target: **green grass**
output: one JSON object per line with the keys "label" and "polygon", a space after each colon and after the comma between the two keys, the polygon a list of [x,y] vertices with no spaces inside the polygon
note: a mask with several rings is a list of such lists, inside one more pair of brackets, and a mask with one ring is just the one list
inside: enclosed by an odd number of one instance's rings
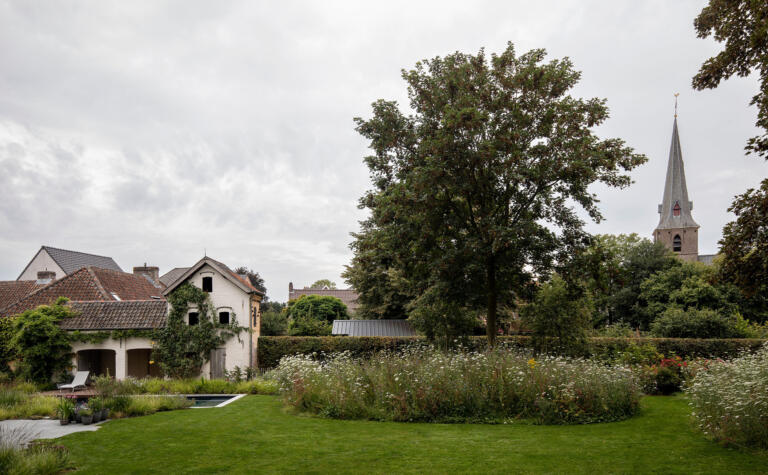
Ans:
{"label": "green grass", "polygon": [[687,401],[682,397],[645,397],[641,402],[641,414],[623,422],[573,426],[430,424],[387,423],[368,421],[345,421],[295,415],[286,411],[279,398],[270,396],[249,396],[222,408],[186,410],[107,422],[99,431],[76,433],[56,441],[70,449],[75,465],[84,473],[194,473],[312,472],[316,473],[363,472],[385,473],[514,472],[625,473],[629,472],[696,473],[764,473],[768,471],[768,455],[723,448],[707,440],[691,426]]}

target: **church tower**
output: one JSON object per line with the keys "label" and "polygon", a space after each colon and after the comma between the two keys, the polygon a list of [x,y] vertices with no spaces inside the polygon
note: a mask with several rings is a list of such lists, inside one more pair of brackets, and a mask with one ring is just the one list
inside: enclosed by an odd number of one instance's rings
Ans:
{"label": "church tower", "polygon": [[677,125],[677,114],[675,114],[665,185],[662,203],[658,207],[660,220],[653,234],[655,242],[660,242],[677,254],[682,260],[693,261],[698,261],[698,230],[700,226],[695,222],[691,214],[693,202],[689,201]]}

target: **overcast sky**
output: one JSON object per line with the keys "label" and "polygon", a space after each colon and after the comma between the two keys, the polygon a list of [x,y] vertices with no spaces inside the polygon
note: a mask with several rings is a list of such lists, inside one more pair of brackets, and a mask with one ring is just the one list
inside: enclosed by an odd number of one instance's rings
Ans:
{"label": "overcast sky", "polygon": [[732,79],[714,91],[694,92],[689,85],[700,64],[720,48],[713,40],[698,40],[691,23],[706,1],[418,2],[179,2],[41,2],[0,0],[0,280],[15,280],[41,244],[111,256],[126,270],[146,262],[166,270],[195,263],[205,253],[232,266],[247,265],[264,276],[270,298],[285,301],[289,280],[299,287],[327,277],[344,286],[339,275],[352,256],[347,246],[363,215],[356,202],[370,184],[363,160],[367,143],[354,132],[353,116],[369,117],[371,101],[394,98],[407,107],[405,84],[399,73],[419,60],[453,52],[501,52],[511,40],[519,52],[545,47],[552,58],[570,57],[583,76],[574,96],[607,98],[612,117],[597,131],[602,137],[619,137],[651,160],[631,174],[636,183],[621,192],[596,187],[606,220],[587,229],[601,233],[638,233],[649,238],[657,223],[673,121],[673,93],[680,92],[679,128],[689,190],[700,229],[700,253],[715,253],[723,225],[732,218],[726,211],[733,196],[757,185],[768,173],[766,162],[743,155],[744,142],[755,133],[756,110],[747,106],[758,86],[756,78]]}

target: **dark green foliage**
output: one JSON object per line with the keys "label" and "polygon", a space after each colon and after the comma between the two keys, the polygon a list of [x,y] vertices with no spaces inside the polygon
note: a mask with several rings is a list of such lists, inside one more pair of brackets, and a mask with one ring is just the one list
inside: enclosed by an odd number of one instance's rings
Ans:
{"label": "dark green foliage", "polygon": [[265,336],[277,336],[286,335],[288,331],[288,324],[289,324],[287,316],[283,311],[275,311],[270,309],[266,311],[262,311],[261,320],[260,335]]}
{"label": "dark green foliage", "polygon": [[661,316],[654,320],[651,326],[651,333],[655,336],[673,338],[743,338],[749,335],[738,327],[738,318],[736,314],[729,314],[716,310],[691,308],[687,310],[673,307],[665,311]]}
{"label": "dark green foliage", "polygon": [[11,345],[19,359],[17,374],[19,378],[47,385],[55,375],[64,371],[68,368],[71,362],[71,347],[66,333],[60,329],[58,322],[74,315],[73,309],[65,305],[68,299],[61,297],[52,305],[43,305],[31,310],[27,310],[13,319]]}
{"label": "dark green foliage", "polygon": [[660,243],[653,243],[634,234],[628,235],[601,235],[593,236],[590,246],[570,260],[563,270],[564,279],[573,282],[583,282],[592,295],[595,308],[593,319],[594,325],[611,325],[617,323],[624,323],[634,328],[642,327],[644,321],[638,301],[640,295],[642,282],[655,273],[680,265],[680,261]]}
{"label": "dark green foliage", "polygon": [[[153,356],[158,362],[164,374],[173,378],[187,378],[197,376],[203,364],[210,359],[211,351],[222,345],[230,338],[248,329],[238,326],[236,318],[233,314],[228,325],[219,324],[207,293],[186,282],[172,292],[167,298],[171,306],[166,326],[156,331],[156,345],[153,351]],[[186,317],[192,307],[199,313],[199,324],[191,326],[187,324]]]}
{"label": "dark green foliage", "polygon": [[[643,330],[649,329],[652,323],[670,309],[709,309],[725,315],[731,315],[738,311],[739,296],[733,287],[719,284],[715,278],[717,274],[716,268],[697,263],[684,263],[657,273],[645,280],[641,285],[640,301],[641,305],[639,313],[642,317],[641,326]],[[697,335],[702,338],[706,335]]]}
{"label": "dark green foliage", "polygon": [[[423,345],[428,343],[425,338],[417,337],[259,337],[258,342],[258,363],[261,368],[275,367],[283,356],[298,354],[315,354],[319,357],[326,354],[348,351],[355,356],[371,355],[383,350],[396,350],[412,345]],[[643,348],[651,345],[660,353],[666,355],[676,355],[686,358],[704,357],[711,358],[733,358],[743,351],[756,352],[767,339],[690,339],[668,338],[612,338],[594,337],[588,339],[588,355],[609,361],[614,361],[628,351],[637,346]],[[498,344],[514,348],[533,348],[532,336],[498,336]],[[464,345],[467,349],[481,351],[488,348],[487,338],[469,337]]]}
{"label": "dark green foliage", "polygon": [[252,286],[264,293],[264,298],[266,301],[266,294],[267,290],[265,285],[264,280],[258,273],[245,266],[241,266],[233,270],[237,275],[245,275],[248,279]]}
{"label": "dark green foliage", "polygon": [[[608,119],[608,110],[603,99],[577,99],[567,94],[581,78],[568,59],[548,61],[544,50],[534,50],[517,57],[511,43],[503,53],[489,57],[482,50],[476,55],[457,53],[417,63],[414,69],[403,72],[413,113],[405,116],[395,102],[380,100],[373,104],[373,115],[369,120],[356,119],[358,132],[369,141],[373,155],[366,157],[374,188],[361,198],[359,205],[372,211],[351,246],[356,255],[345,277],[359,291],[364,314],[391,315],[419,309],[430,317],[415,320],[432,326],[436,317],[444,320],[436,329],[455,335],[466,330],[466,315],[482,311],[486,319],[488,340],[495,340],[499,307],[512,307],[531,282],[533,273],[544,275],[587,240],[573,203],[579,204],[595,222],[602,218],[589,185],[598,182],[615,187],[629,186],[630,178],[622,173],[644,163],[646,157],[636,154],[619,139],[600,140],[591,130]],[[437,334],[434,328],[422,328],[424,334]]]}
{"label": "dark green foliage", "polygon": [[9,373],[10,371],[8,364],[16,359],[16,354],[15,350],[11,344],[11,342],[13,335],[13,318],[0,318],[0,373]]}
{"label": "dark green foliage", "polygon": [[581,289],[569,287],[564,280],[555,274],[550,281],[541,285],[533,302],[522,307],[521,314],[525,326],[533,332],[533,343],[535,350],[543,352],[551,352],[573,356],[584,355],[587,351],[587,329],[591,327],[591,318],[593,307],[590,296]]}
{"label": "dark green foliage", "polygon": [[[717,87],[721,81],[734,75],[745,77],[756,71],[760,79],[760,89],[750,103],[758,107],[758,117],[756,126],[768,132],[768,26],[768,2],[761,0],[710,0],[709,4],[704,7],[694,23],[699,38],[706,38],[712,36],[719,42],[725,42],[725,47],[720,53],[704,62],[699,71],[693,79],[693,87],[699,90]],[[768,159],[768,133],[749,139],[746,150]]]}
{"label": "dark green foliage", "polygon": [[762,322],[768,321],[768,179],[764,179],[759,189],[750,189],[744,194],[737,196],[728,210],[736,215],[736,220],[728,223],[723,230],[723,236],[719,243],[721,247],[720,278],[737,286],[743,294],[745,300],[742,306],[743,313],[751,320]]}
{"label": "dark green foliage", "polygon": [[330,335],[332,321],[338,319],[348,319],[349,317],[346,305],[339,299],[331,296],[303,295],[297,299],[288,302],[285,312],[289,320],[289,334],[296,336],[317,336]]}
{"label": "dark green foliage", "polygon": [[321,320],[330,323],[337,319],[345,319],[349,318],[346,305],[338,298],[329,296],[307,295],[302,295],[298,299],[288,302],[286,309],[287,314],[289,318],[294,319],[305,316]]}

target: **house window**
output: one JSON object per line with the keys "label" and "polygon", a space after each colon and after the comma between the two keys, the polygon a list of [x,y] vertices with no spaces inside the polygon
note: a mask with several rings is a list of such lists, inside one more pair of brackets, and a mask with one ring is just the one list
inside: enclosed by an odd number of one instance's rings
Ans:
{"label": "house window", "polygon": [[681,239],[680,235],[676,235],[673,239],[673,251],[676,252],[681,252],[682,242],[681,244]]}
{"label": "house window", "polygon": [[221,312],[219,312],[219,323],[222,324],[229,324],[230,322],[230,313],[225,311]]}
{"label": "house window", "polygon": [[676,216],[680,216],[681,210],[680,205],[679,207],[679,202],[676,201],[676,202],[673,208],[673,215]]}
{"label": "house window", "polygon": [[203,277],[202,280],[202,290],[205,292],[212,292],[212,277]]}
{"label": "house window", "polygon": [[188,322],[190,326],[199,324],[199,313],[197,312],[190,312],[188,318]]}

